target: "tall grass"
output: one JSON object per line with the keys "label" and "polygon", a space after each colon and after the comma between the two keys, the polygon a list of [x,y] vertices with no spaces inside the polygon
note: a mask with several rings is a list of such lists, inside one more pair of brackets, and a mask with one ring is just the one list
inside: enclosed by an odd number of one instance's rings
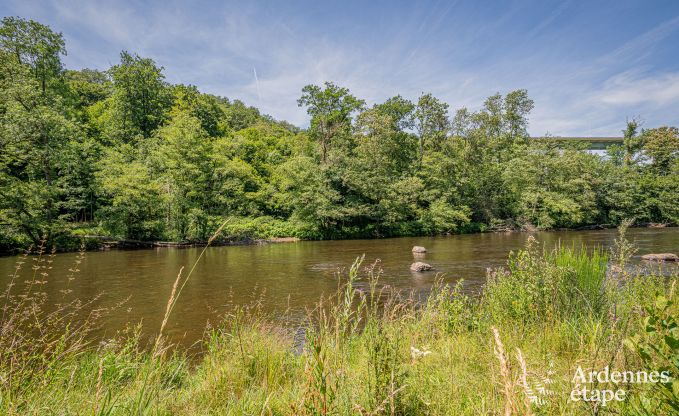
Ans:
{"label": "tall grass", "polygon": [[589,251],[585,247],[575,248],[562,248],[554,249],[547,261],[552,261],[560,272],[558,278],[557,289],[559,293],[559,301],[556,309],[566,316],[583,317],[600,314],[605,310],[607,298],[606,293],[608,257],[599,247]]}
{"label": "tall grass", "polygon": [[604,312],[608,298],[608,256],[599,247],[589,250],[585,247],[571,248],[559,246],[549,251],[539,248],[537,243],[531,236],[524,250],[510,254],[507,269],[490,270],[483,297],[484,307],[495,321],[516,320],[523,322],[532,322],[544,320],[565,320],[586,319],[592,316],[597,316]]}
{"label": "tall grass", "polygon": [[[162,336],[188,277],[178,273],[156,341],[151,349],[141,347],[139,326],[102,343],[89,343],[88,329],[96,325],[96,318],[78,316],[82,304],[64,300],[64,308],[50,318],[40,310],[45,300],[37,294],[40,280],[48,279],[51,255],[25,256],[21,261],[34,263],[26,289],[10,287],[5,298],[0,345],[0,414],[87,414],[102,415],[155,414],[339,415],[588,414],[624,414],[646,408],[638,403],[651,403],[651,408],[662,409],[663,394],[630,386],[630,401],[611,403],[604,409],[594,404],[568,401],[575,367],[637,369],[655,365],[622,346],[626,338],[645,348],[663,337],[644,335],[647,327],[638,316],[642,310],[651,311],[659,295],[664,296],[662,323],[677,313],[677,294],[667,286],[678,278],[630,273],[614,273],[603,251],[561,247],[547,252],[531,240],[524,249],[510,256],[507,267],[489,271],[488,283],[481,296],[466,296],[462,281],[450,287],[438,278],[426,302],[419,302],[408,293],[395,292],[383,284],[378,264],[365,266],[361,257],[340,280],[337,295],[322,299],[309,315],[301,348],[292,329],[279,326],[280,320],[265,315],[255,307],[231,310],[221,326],[206,331],[203,356],[192,360],[179,349],[171,349]],[[23,280],[21,263],[15,281]],[[665,346],[662,357],[672,357]]]}

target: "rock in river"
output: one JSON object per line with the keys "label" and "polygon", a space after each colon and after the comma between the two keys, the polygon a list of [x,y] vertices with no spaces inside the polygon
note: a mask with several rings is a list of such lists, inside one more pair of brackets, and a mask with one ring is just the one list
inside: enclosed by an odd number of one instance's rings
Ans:
{"label": "rock in river", "polygon": [[647,254],[640,257],[644,260],[655,261],[675,262],[679,261],[679,257],[675,254],[671,253],[653,253],[649,254]]}
{"label": "rock in river", "polygon": [[412,252],[415,253],[426,253],[426,248],[421,246],[415,246],[412,248]]}
{"label": "rock in river", "polygon": [[432,266],[426,263],[420,262],[416,262],[412,264],[411,263],[410,270],[413,271],[420,272],[433,270]]}

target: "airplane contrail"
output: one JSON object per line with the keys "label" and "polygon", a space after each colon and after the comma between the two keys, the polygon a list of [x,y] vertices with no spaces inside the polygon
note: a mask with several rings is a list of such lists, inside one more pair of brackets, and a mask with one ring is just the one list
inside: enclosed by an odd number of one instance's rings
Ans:
{"label": "airplane contrail", "polygon": [[256,71],[256,69],[253,65],[253,70],[256,86],[259,103],[261,106],[261,94],[258,77]]}

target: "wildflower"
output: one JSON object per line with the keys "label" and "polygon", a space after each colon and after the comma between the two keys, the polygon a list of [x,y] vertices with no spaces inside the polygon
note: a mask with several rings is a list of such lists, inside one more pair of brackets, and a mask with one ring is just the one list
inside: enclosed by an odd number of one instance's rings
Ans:
{"label": "wildflower", "polygon": [[421,350],[415,347],[411,346],[411,357],[414,361],[415,360],[419,358],[424,357],[432,353],[429,351],[426,346]]}

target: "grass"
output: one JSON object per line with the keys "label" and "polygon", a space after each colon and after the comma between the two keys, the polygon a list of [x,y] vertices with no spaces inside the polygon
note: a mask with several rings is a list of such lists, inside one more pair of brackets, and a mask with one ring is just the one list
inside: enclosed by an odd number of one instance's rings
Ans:
{"label": "grass", "polygon": [[[27,283],[20,289],[12,286],[5,292],[0,344],[0,413],[10,415],[129,415],[225,415],[474,415],[671,414],[673,397],[664,385],[627,385],[628,400],[601,404],[569,401],[575,368],[631,370],[666,368],[676,359],[672,340],[677,313],[676,276],[644,275],[622,266],[628,255],[597,251],[560,247],[551,252],[538,248],[537,242],[529,242],[525,249],[511,255],[506,268],[489,271],[487,287],[478,298],[464,295],[463,282],[451,287],[438,281],[424,304],[405,293],[394,292],[380,284],[381,271],[359,259],[344,278],[344,284],[335,296],[319,300],[317,307],[310,311],[302,347],[292,331],[254,309],[233,310],[220,327],[206,331],[203,355],[197,360],[165,343],[163,329],[191,273],[184,277],[180,271],[169,299],[164,320],[153,348],[142,348],[137,326],[103,343],[90,343],[88,333],[97,323],[97,316],[82,317],[83,303],[65,297],[59,312],[44,314],[40,283],[48,278],[51,254],[25,255],[15,274],[15,283],[25,280],[23,267],[32,263]],[[370,291],[361,291],[354,287],[359,280],[369,281]]]}

